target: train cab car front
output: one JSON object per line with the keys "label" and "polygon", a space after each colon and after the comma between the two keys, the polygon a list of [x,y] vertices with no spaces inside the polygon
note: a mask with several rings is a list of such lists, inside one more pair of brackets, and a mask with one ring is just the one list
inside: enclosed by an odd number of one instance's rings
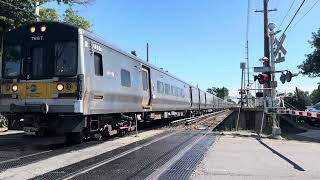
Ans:
{"label": "train cab car front", "polygon": [[33,24],[22,26],[6,33],[4,37],[4,50],[2,63],[0,105],[0,111],[7,116],[10,122],[12,128],[17,123],[25,129],[40,132],[47,130],[56,132],[59,131],[63,132],[75,130],[68,126],[69,122],[65,124],[65,119],[72,119],[81,123],[83,118],[79,118],[83,112],[82,107],[83,72],[81,70],[79,60],[80,56],[78,38],[79,40],[79,29],[73,26],[52,22],[38,22]]}

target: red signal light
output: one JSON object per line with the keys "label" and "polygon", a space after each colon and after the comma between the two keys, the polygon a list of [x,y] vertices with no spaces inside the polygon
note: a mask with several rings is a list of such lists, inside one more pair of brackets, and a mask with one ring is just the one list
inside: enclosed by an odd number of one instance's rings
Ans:
{"label": "red signal light", "polygon": [[267,81],[265,82],[270,81],[270,77],[268,75],[264,75],[263,77],[263,81]]}
{"label": "red signal light", "polygon": [[271,81],[271,75],[268,73],[263,73],[265,74],[260,74],[256,76],[255,76],[254,80],[258,80],[260,84],[264,84]]}

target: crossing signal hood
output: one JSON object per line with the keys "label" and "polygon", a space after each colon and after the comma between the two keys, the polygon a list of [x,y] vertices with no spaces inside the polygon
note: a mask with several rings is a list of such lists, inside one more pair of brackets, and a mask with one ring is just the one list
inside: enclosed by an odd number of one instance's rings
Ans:
{"label": "crossing signal hood", "polygon": [[271,74],[269,73],[264,73],[254,76],[254,80],[256,81],[257,79],[260,84],[264,84],[270,82],[271,80]]}
{"label": "crossing signal hood", "polygon": [[283,71],[280,77],[280,81],[284,84],[287,80],[287,82],[291,82],[292,78],[293,77],[298,75],[299,74],[294,74],[289,71],[288,70],[285,74]]}

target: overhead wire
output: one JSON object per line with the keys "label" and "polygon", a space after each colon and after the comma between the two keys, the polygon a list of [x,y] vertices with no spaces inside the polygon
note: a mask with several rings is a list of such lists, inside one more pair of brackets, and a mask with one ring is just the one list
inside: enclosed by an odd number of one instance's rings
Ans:
{"label": "overhead wire", "polygon": [[320,0],[317,0],[305,14],[288,30],[289,33],[303,18],[317,5],[317,4]]}
{"label": "overhead wire", "polygon": [[288,24],[283,32],[283,35],[285,33],[290,26],[293,21],[298,13],[301,9],[306,0],[303,0],[299,7],[290,21],[289,24]]}
{"label": "overhead wire", "polygon": [[285,15],[280,24],[279,29],[282,27],[283,23],[287,17],[294,4],[296,0],[293,0],[290,6]]}

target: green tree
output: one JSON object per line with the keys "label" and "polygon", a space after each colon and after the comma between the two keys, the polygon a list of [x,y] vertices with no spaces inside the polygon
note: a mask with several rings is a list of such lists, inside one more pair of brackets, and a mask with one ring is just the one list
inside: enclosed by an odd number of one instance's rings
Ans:
{"label": "green tree", "polygon": [[298,66],[302,71],[302,72],[304,75],[308,75],[310,77],[320,77],[320,28],[317,33],[312,33],[312,37],[311,41],[309,41],[310,44],[313,49],[313,52],[309,54],[306,55],[306,59],[302,64]]}
{"label": "green tree", "polygon": [[318,88],[312,91],[310,95],[310,99],[312,104],[316,104],[316,103],[320,102],[320,83],[318,83]]}
{"label": "green tree", "polygon": [[209,89],[208,87],[207,92],[215,95],[220,98],[224,99],[229,96],[229,92],[228,88],[224,87],[220,88],[214,87],[210,88]]}
{"label": "green tree", "polygon": [[[41,6],[42,5],[49,2],[56,2],[59,4],[64,4],[72,6],[73,5],[77,4],[81,5],[85,5],[89,4],[94,0],[2,0],[0,3],[0,26],[7,30],[15,27],[35,21],[35,18],[34,11],[36,7],[36,2],[39,2]],[[54,10],[56,9],[51,9],[41,8],[40,13],[40,19],[43,20],[57,20],[58,18],[57,14],[59,14]]]}
{"label": "green tree", "polygon": [[[302,72],[304,75],[308,75],[310,77],[320,77],[320,29],[316,32],[312,33],[312,37],[309,43],[313,49],[313,53],[312,51],[311,53],[306,55],[306,60],[304,60],[302,64],[298,66],[302,71]],[[320,84],[318,84],[318,88],[311,92],[310,97],[312,103],[315,104],[319,102],[320,102]]]}
{"label": "green tree", "polygon": [[67,8],[63,16],[64,18],[63,17],[63,22],[79,27],[81,27],[83,29],[91,31],[90,30],[91,28],[91,24],[86,19],[79,15],[78,14],[77,12],[73,10],[69,7],[70,8]]}
{"label": "green tree", "polygon": [[76,4],[81,5],[85,5],[89,4],[94,0],[1,0],[0,3],[0,58],[1,60],[2,46],[2,42],[3,34],[10,29],[26,24],[33,22],[37,19],[34,13],[36,6],[36,2],[39,2],[40,5],[50,2],[57,2],[58,4],[62,4],[69,5],[69,8],[67,8],[63,16],[64,18],[62,19],[56,10],[52,8],[46,8],[40,7],[40,15],[39,19],[42,21],[59,21],[71,24],[82,28],[87,30],[91,30],[91,24],[84,18],[80,16],[75,12],[73,11],[71,7]]}
{"label": "green tree", "polygon": [[296,87],[296,91],[293,93],[289,93],[289,97],[286,97],[284,102],[302,111],[306,109],[306,106],[310,106],[311,105],[311,101],[309,96],[309,92],[308,91],[304,91],[297,88]]}
{"label": "green tree", "polygon": [[39,13],[40,15],[40,21],[60,21],[60,16],[56,10],[52,8],[41,8]]}

